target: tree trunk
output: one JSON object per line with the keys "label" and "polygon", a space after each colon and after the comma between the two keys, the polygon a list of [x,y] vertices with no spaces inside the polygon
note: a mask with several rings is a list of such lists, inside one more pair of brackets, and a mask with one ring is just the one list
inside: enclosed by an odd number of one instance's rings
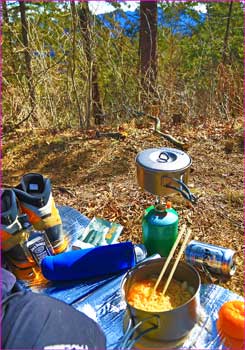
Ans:
{"label": "tree trunk", "polygon": [[75,82],[76,60],[76,39],[77,25],[77,21],[76,6],[74,1],[70,0],[70,4],[72,17],[72,54],[71,73],[71,77],[73,90],[75,97],[77,106],[79,121],[80,128],[83,128],[84,121],[83,120],[82,113],[80,105],[80,102],[78,97],[77,90]]}
{"label": "tree trunk", "polygon": [[[35,91],[32,77],[31,60],[31,56],[29,51],[28,34],[28,26],[26,16],[26,9],[24,1],[19,1],[20,12],[21,16],[21,21],[22,39],[24,47],[24,51],[26,70],[26,77],[27,79],[29,92],[31,109],[34,111],[35,109]],[[35,111],[34,114],[34,121],[37,121],[35,117]]]}
{"label": "tree trunk", "polygon": [[[7,40],[9,45],[11,57],[11,63],[13,71],[13,73],[16,73],[17,69],[16,68],[15,60],[13,46],[11,38],[11,34],[9,32],[9,27],[7,32],[8,36]],[[3,21],[7,24],[8,28],[10,25],[8,13],[8,10],[6,1],[2,1],[2,7],[3,17]]]}
{"label": "tree trunk", "polygon": [[229,5],[229,7],[227,19],[226,30],[224,40],[223,55],[222,60],[224,64],[226,63],[227,59],[227,53],[228,41],[229,33],[230,23],[232,11],[233,1],[231,1]]}
{"label": "tree trunk", "polygon": [[88,2],[84,2],[79,12],[80,23],[82,36],[83,37],[85,54],[87,59],[89,70],[88,77],[89,75],[89,82],[88,103],[87,124],[87,128],[90,127],[90,119],[92,114],[94,119],[97,120],[98,116],[102,116],[104,114],[101,102],[99,87],[98,82],[98,74],[96,60],[93,53],[92,40],[91,33],[92,35],[91,24],[91,19],[88,4]]}
{"label": "tree trunk", "polygon": [[149,98],[154,96],[155,88],[157,73],[157,1],[148,2],[144,1],[140,1],[140,27],[139,50],[140,60],[141,82],[144,96]]}

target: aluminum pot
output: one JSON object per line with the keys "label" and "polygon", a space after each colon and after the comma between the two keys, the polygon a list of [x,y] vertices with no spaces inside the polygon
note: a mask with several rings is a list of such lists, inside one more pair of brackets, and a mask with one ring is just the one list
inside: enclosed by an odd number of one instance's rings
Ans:
{"label": "aluminum pot", "polygon": [[[159,276],[166,258],[160,258],[152,260],[146,261],[138,265],[134,268],[127,272],[122,281],[121,288],[122,296],[127,305],[127,311],[134,329],[128,332],[132,333],[137,330],[137,340],[142,336],[146,339],[163,342],[171,342],[182,338],[187,335],[198,321],[199,320],[200,302],[200,290],[201,282],[199,274],[194,267],[185,262],[179,262],[173,278],[181,282],[186,281],[188,286],[192,287],[194,292],[191,298],[184,304],[172,310],[161,312],[154,312],[139,310],[128,303],[127,298],[130,288],[135,282]],[[173,260],[169,265],[165,274],[166,277],[170,272],[174,262]],[[124,338],[128,338],[126,334]]]}
{"label": "aluminum pot", "polygon": [[153,194],[160,196],[166,195],[178,192],[180,192],[184,198],[194,203],[196,202],[196,197],[192,194],[187,186],[189,172],[192,161],[188,154],[180,150],[172,148],[150,148],[141,152],[136,156],[137,174],[138,183],[140,187]]}

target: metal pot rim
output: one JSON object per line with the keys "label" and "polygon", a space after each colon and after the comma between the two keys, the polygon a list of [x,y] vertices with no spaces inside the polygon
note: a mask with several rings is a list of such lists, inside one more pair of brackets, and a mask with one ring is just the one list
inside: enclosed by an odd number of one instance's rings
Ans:
{"label": "metal pot rim", "polygon": [[170,313],[176,310],[178,310],[182,308],[186,305],[190,303],[193,299],[195,299],[199,292],[200,292],[201,284],[201,279],[199,274],[197,270],[190,264],[189,263],[180,261],[179,264],[185,265],[193,271],[196,275],[198,279],[198,287],[192,297],[185,302],[187,303],[182,304],[179,306],[173,309],[164,311],[147,311],[140,309],[137,308],[131,305],[127,300],[124,286],[127,281],[128,276],[139,268],[144,268],[144,267],[153,263],[156,262],[156,263],[165,260],[162,258],[157,258],[159,259],[149,260],[141,263],[137,265],[128,271],[124,277],[121,284],[121,292],[124,299],[128,307],[132,308],[141,312],[143,312],[154,315],[162,315]]}
{"label": "metal pot rim", "polygon": [[192,163],[191,157],[188,154],[181,150],[170,148],[162,147],[164,148],[152,148],[146,149],[138,153],[135,160],[137,164],[146,170],[150,172],[159,173],[169,173],[173,172],[176,173],[184,171],[190,167]]}

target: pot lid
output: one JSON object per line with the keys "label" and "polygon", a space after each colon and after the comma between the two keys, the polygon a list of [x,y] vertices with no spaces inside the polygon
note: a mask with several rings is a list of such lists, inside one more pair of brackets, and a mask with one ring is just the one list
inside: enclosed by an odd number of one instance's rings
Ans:
{"label": "pot lid", "polygon": [[151,148],[143,151],[139,153],[136,157],[136,163],[145,168],[152,171],[172,171],[174,172],[183,170],[187,168],[191,165],[192,161],[188,154],[187,154],[181,150],[176,149],[172,148]]}

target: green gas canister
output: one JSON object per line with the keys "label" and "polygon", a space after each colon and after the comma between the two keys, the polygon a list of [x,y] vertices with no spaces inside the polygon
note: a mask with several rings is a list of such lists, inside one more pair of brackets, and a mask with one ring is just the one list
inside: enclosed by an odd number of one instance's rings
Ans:
{"label": "green gas canister", "polygon": [[147,250],[148,255],[159,254],[163,257],[167,257],[178,235],[178,215],[176,211],[171,207],[171,203],[167,202],[166,206],[159,204],[155,206],[151,206],[146,209],[142,222],[142,233],[143,243]]}

